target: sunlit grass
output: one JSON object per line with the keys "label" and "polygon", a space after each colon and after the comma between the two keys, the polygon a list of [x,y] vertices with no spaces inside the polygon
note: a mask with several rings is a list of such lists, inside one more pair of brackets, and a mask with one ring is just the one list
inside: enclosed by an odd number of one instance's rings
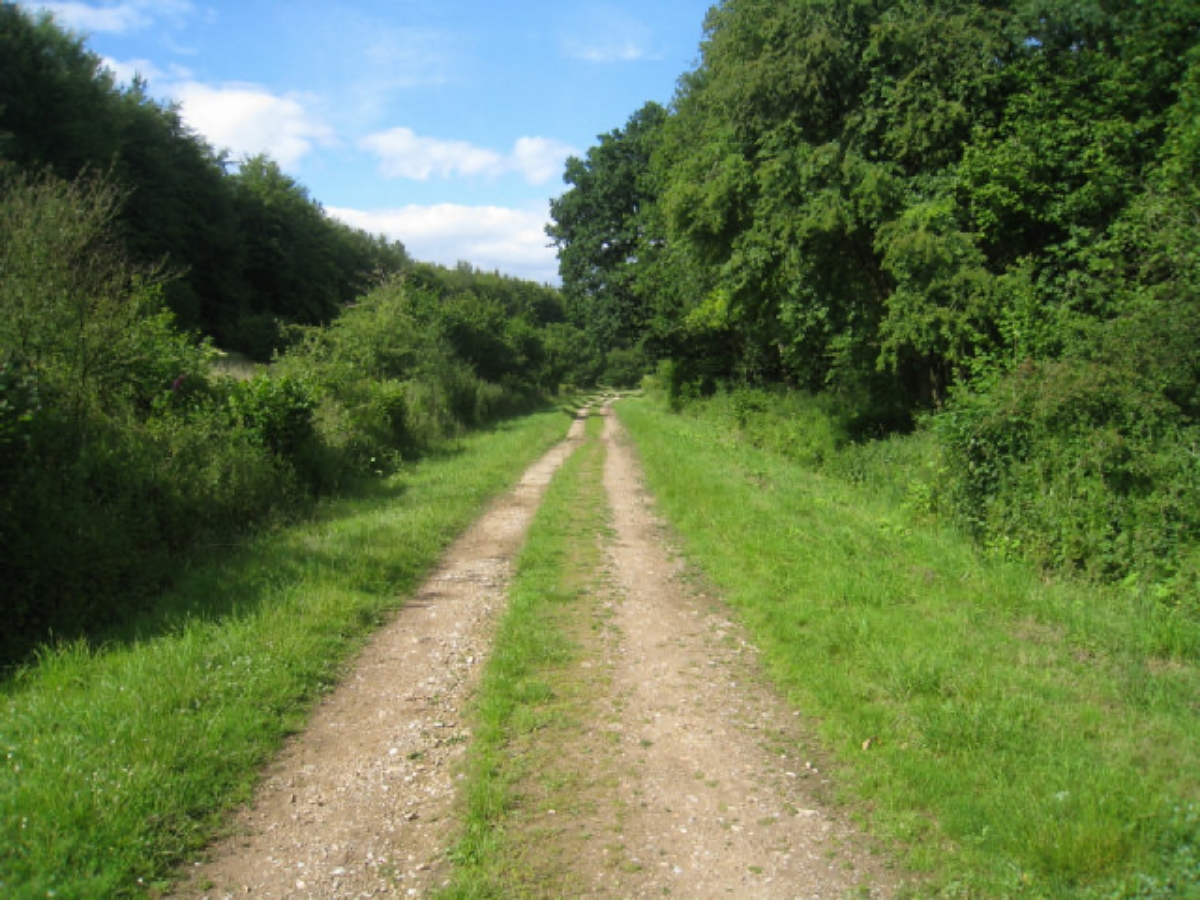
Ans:
{"label": "sunlit grass", "polygon": [[948,897],[1197,897],[1200,887],[1194,847],[1200,834],[1200,672],[1194,652],[1197,624],[1184,618],[1168,618],[1127,592],[1046,583],[1030,568],[986,559],[959,533],[916,520],[893,496],[876,496],[869,471],[854,485],[806,472],[791,462],[714,435],[714,424],[666,414],[648,402],[625,402],[617,407],[640,448],[651,486],[695,561],[726,594],[753,631],[775,680],[801,710],[820,723],[820,734],[835,756],[843,795],[875,830],[906,851],[909,864],[929,875],[929,892]]}
{"label": "sunlit grass", "polygon": [[179,591],[162,603],[169,613],[145,622],[138,637],[99,647],[79,643],[53,648],[3,686],[0,696],[0,897],[137,897],[167,884],[173,868],[214,835],[226,811],[248,798],[259,770],[287,733],[301,727],[313,699],[336,682],[346,662],[374,627],[400,606],[452,537],[469,523],[487,499],[514,482],[523,468],[564,434],[569,420],[554,413],[536,415],[466,439],[454,451],[403,470],[370,497],[332,502],[313,521],[263,535],[225,560],[183,574]]}

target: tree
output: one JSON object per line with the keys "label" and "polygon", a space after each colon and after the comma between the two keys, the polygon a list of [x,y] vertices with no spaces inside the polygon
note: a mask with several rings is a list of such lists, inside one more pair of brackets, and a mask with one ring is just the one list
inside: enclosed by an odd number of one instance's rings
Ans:
{"label": "tree", "polygon": [[648,232],[649,208],[656,198],[648,179],[657,136],[667,113],[659,104],[648,103],[631,117],[625,127],[599,137],[600,143],[588,151],[584,159],[569,158],[564,179],[572,187],[551,203],[552,224],[546,228],[558,251],[566,301],[596,349],[602,352],[611,347],[627,347],[637,342],[646,328],[648,303],[637,287],[637,271],[654,248]]}
{"label": "tree", "polygon": [[331,219],[303,187],[264,154],[244,159],[230,180],[238,223],[236,228],[243,244],[245,290],[238,305],[227,309],[221,332],[232,345],[264,361],[280,344],[279,324],[315,325],[329,323],[343,307],[364,292],[372,275],[400,269],[408,261],[402,245],[373,238]]}
{"label": "tree", "polygon": [[0,3],[0,166],[31,173],[48,169],[67,181],[85,172],[109,173],[127,194],[118,219],[123,241],[132,258],[143,265],[162,265],[179,276],[165,286],[166,298],[181,325],[216,337],[223,346],[266,359],[279,344],[278,322],[325,323],[365,287],[367,278],[377,270],[396,270],[408,261],[402,246],[367,235],[329,219],[303,188],[263,156],[248,160],[234,176],[226,172],[227,160],[185,125],[176,106],[153,101],[141,79],[120,88],[100,58],[46,15],[32,16],[11,2]]}

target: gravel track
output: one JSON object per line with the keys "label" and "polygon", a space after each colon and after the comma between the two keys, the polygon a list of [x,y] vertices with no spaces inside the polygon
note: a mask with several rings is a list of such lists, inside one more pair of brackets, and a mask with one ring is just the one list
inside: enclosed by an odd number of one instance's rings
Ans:
{"label": "gravel track", "polygon": [[[611,611],[611,626],[598,649],[605,677],[595,679],[607,730],[617,729],[620,740],[604,751],[611,764],[603,809],[591,816],[619,822],[621,859],[575,846],[560,861],[588,897],[891,898],[896,880],[840,813],[823,801],[830,787],[808,748],[816,745],[804,722],[766,683],[754,649],[723,604],[703,589],[674,552],[643,483],[635,452],[612,410],[606,407],[604,484],[612,512],[612,536],[606,543],[606,585],[596,601]],[[505,598],[512,563],[548,482],[583,439],[583,418],[575,421],[566,440],[527,471],[521,482],[455,543],[426,585],[368,645],[344,682],[320,703],[305,731],[290,741],[266,774],[252,804],[239,814],[229,834],[191,868],[174,896],[187,899],[427,897],[447,879],[446,847],[455,838],[455,784],[470,733],[463,720]]]}

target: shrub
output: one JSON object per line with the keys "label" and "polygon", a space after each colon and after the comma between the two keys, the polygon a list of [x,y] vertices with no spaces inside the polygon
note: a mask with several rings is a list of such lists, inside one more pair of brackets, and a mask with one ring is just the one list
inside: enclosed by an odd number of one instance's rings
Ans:
{"label": "shrub", "polygon": [[0,475],[17,467],[28,447],[31,435],[32,424],[40,406],[37,378],[26,364],[11,350],[5,350],[0,357]]}
{"label": "shrub", "polygon": [[1194,461],[1200,433],[1156,388],[1132,373],[1088,361],[1068,360],[1024,365],[990,389],[962,394],[934,424],[947,459],[944,495],[952,511],[993,549],[1019,551],[1043,565],[1110,579],[1142,575],[1159,578],[1173,575],[1181,555],[1200,538],[1200,474]]}
{"label": "shrub", "polygon": [[287,376],[273,377],[266,375],[258,375],[249,380],[236,382],[229,394],[228,404],[234,423],[247,432],[250,440],[284,459],[291,458],[313,435],[313,408],[315,404],[312,392],[304,382]]}
{"label": "shrub", "polygon": [[296,382],[261,379],[226,389],[210,381],[211,347],[179,332],[163,305],[159,274],[129,265],[111,230],[122,195],[102,178],[86,178],[72,184],[46,177],[11,179],[0,196],[0,588],[6,625],[0,643],[0,661],[16,658],[51,633],[64,637],[120,622],[172,576],[178,553],[215,534],[223,539],[297,499],[295,477],[283,460],[296,454],[311,433],[309,394]]}
{"label": "shrub", "polygon": [[629,389],[639,385],[642,378],[651,367],[651,360],[640,346],[626,349],[615,348],[608,351],[605,357],[605,368],[599,379],[601,383],[619,389]]}

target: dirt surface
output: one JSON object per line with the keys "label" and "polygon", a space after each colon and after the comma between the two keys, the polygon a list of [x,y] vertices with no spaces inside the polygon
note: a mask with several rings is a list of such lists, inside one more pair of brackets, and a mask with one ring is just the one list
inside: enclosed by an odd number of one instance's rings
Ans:
{"label": "dirt surface", "polygon": [[513,492],[502,498],[452,546],[431,578],[364,650],[350,675],[319,705],[305,731],[288,744],[269,770],[250,808],[240,814],[229,838],[212,847],[172,896],[183,898],[310,898],[425,897],[444,879],[444,851],[453,834],[452,810],[456,770],[470,735],[461,718],[490,642],[496,616],[503,606],[512,563],[550,478],[582,440],[584,419],[575,421],[566,440],[529,469]]}
{"label": "dirt surface", "polygon": [[[581,656],[575,678],[588,686],[597,718],[553,752],[559,765],[590,770],[577,809],[545,809],[511,826],[538,830],[532,845],[570,877],[552,879],[571,886],[571,897],[891,898],[897,880],[843,818],[822,800],[829,787],[801,718],[767,686],[751,644],[720,601],[710,596],[673,552],[641,481],[637,458],[615,416],[606,408],[604,484],[612,512],[612,532],[602,537],[605,575],[593,598],[592,647]],[[499,502],[451,549],[437,574],[368,647],[350,677],[320,706],[310,726],[280,756],[231,838],[211,849],[208,862],[198,863],[178,897],[354,898],[382,896],[427,897],[444,881],[448,871],[444,851],[452,838],[456,772],[470,734],[462,719],[504,597],[510,566],[547,481],[582,438],[582,421],[575,422],[569,440],[529,470],[516,492]],[[529,896],[553,896],[532,885]]]}
{"label": "dirt surface", "polygon": [[842,817],[821,800],[829,784],[806,748],[814,743],[799,718],[765,682],[755,651],[722,603],[707,595],[669,545],[643,484],[636,456],[617,418],[606,409],[604,482],[613,516],[613,537],[607,550],[615,597],[614,634],[605,653],[612,677],[613,726],[620,730],[617,796],[625,812],[621,818],[623,865],[594,867],[594,896],[633,897],[840,898],[850,896],[891,897],[895,879]]}

